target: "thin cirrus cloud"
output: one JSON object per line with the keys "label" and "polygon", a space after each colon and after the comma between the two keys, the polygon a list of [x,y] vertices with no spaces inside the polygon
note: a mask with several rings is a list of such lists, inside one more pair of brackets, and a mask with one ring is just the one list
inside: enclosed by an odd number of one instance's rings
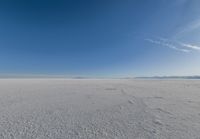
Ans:
{"label": "thin cirrus cloud", "polygon": [[172,37],[176,39],[181,37],[186,34],[195,30],[200,29],[200,20],[198,19],[199,20],[195,20],[191,22],[187,25],[186,26],[182,26],[180,29],[180,30]]}
{"label": "thin cirrus cloud", "polygon": [[188,44],[181,43],[182,45],[183,46],[188,48],[191,49],[200,51],[200,46],[199,46]]}
{"label": "thin cirrus cloud", "polygon": [[173,49],[177,51],[179,51],[187,53],[193,51],[200,51],[200,46],[198,46],[194,45],[181,42],[177,41],[175,41],[163,38],[159,38],[155,39],[144,39],[147,41],[154,44],[158,44],[156,45],[167,47]]}
{"label": "thin cirrus cloud", "polygon": [[173,49],[177,51],[186,52],[190,52],[190,50],[188,49],[182,48],[178,48],[181,46],[177,46],[171,42],[170,42],[166,39],[144,39],[147,41],[151,43],[166,47]]}

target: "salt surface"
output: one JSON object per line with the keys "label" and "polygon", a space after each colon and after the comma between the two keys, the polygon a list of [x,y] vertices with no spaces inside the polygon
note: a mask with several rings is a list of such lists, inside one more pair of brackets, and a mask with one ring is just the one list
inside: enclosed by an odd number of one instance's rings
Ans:
{"label": "salt surface", "polygon": [[132,139],[136,138],[143,139],[196,139],[200,138],[200,81],[196,80],[102,80],[72,79],[68,80],[62,79],[0,79],[0,138],[3,139]]}

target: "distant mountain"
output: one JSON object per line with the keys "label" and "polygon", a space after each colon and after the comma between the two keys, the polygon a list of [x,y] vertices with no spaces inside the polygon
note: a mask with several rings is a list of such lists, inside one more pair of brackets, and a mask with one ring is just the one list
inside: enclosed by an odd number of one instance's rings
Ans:
{"label": "distant mountain", "polygon": [[151,77],[136,77],[136,79],[200,79],[200,76],[153,76]]}

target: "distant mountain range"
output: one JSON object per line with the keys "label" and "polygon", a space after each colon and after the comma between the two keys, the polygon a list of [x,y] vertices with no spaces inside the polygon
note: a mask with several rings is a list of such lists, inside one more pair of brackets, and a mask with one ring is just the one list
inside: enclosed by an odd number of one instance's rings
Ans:
{"label": "distant mountain range", "polygon": [[36,78],[54,78],[71,79],[200,79],[200,76],[197,75],[193,76],[152,76],[146,77],[148,76],[138,77],[122,77],[118,78],[118,77],[113,78],[109,77],[110,78],[104,77],[100,77],[96,78],[94,77],[76,76],[72,76],[56,75],[0,75],[0,79],[9,78]]}
{"label": "distant mountain range", "polygon": [[153,76],[151,77],[136,77],[136,79],[200,79],[200,76]]}

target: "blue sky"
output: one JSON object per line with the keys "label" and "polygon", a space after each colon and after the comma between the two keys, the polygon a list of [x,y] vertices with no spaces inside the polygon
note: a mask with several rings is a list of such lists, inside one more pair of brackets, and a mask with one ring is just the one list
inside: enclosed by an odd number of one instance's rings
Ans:
{"label": "blue sky", "polygon": [[0,75],[53,75],[76,76],[103,77],[123,77],[165,75],[200,75],[200,0],[16,0],[2,0],[0,3]]}

